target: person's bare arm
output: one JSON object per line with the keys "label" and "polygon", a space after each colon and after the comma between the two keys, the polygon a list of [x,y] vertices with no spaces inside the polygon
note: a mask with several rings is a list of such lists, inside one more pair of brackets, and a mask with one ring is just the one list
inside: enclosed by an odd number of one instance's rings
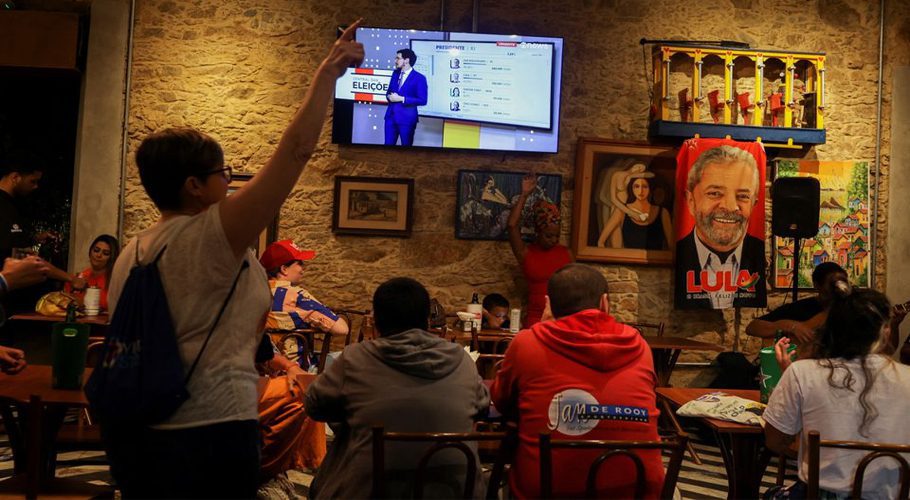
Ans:
{"label": "person's bare arm", "polygon": [[315,73],[303,102],[285,131],[273,155],[255,176],[243,187],[220,204],[221,222],[228,240],[236,255],[241,256],[249,245],[274,218],[301,174],[314,149],[322,130],[329,101],[333,97],[335,81],[351,64],[360,64],[364,55],[363,45],[353,41],[355,32],[361,21],[358,20],[347,28],[335,43]]}
{"label": "person's bare arm", "polygon": [[765,441],[767,448],[768,448],[778,454],[788,454],[792,445],[798,436],[799,435],[789,435],[775,428],[772,424],[766,423],[764,430],[765,430]]}
{"label": "person's bare arm", "polygon": [[513,253],[520,264],[523,262],[526,251],[526,247],[521,235],[520,225],[521,215],[528,198],[535,188],[537,184],[537,180],[535,175],[531,173],[522,180],[522,191],[518,199],[512,208],[508,218],[507,225],[510,245]]}
{"label": "person's bare arm", "polygon": [[20,288],[29,286],[40,283],[46,280],[50,266],[47,262],[40,258],[35,256],[30,256],[24,259],[14,259],[8,258],[4,261],[2,270],[0,274],[6,282],[7,292]]}
{"label": "person's bare arm", "polygon": [[774,338],[777,330],[781,330],[790,334],[798,340],[800,344],[806,344],[811,343],[814,339],[815,333],[815,329],[823,323],[826,316],[825,313],[820,313],[814,317],[804,322],[786,319],[775,321],[769,321],[758,319],[753,320],[746,326],[746,333],[751,336],[766,338]]}
{"label": "person's bare arm", "polygon": [[347,335],[349,331],[349,326],[343,318],[339,317],[339,318],[332,326],[329,330],[332,335]]}
{"label": "person's bare arm", "polygon": [[605,246],[607,240],[614,231],[618,229],[620,224],[622,221],[623,213],[618,210],[614,210],[611,214],[609,219],[605,224],[603,229],[601,232],[597,241],[597,246],[601,247]]}
{"label": "person's bare arm", "polygon": [[24,369],[27,365],[24,351],[18,349],[0,346],[0,370],[9,375],[15,375]]}

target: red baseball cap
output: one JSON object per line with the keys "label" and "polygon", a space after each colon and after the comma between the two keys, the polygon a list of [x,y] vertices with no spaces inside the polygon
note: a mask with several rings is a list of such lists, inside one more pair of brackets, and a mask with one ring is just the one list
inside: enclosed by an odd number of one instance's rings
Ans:
{"label": "red baseball cap", "polygon": [[260,257],[260,262],[266,270],[273,269],[297,260],[304,261],[312,259],[316,256],[316,252],[311,250],[301,250],[294,244],[292,240],[282,240],[270,244]]}

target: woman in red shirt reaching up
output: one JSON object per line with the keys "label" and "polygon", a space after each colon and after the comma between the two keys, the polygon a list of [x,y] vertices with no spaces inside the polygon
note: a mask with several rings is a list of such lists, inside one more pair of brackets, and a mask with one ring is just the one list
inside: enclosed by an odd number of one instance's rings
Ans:
{"label": "woman in red shirt reaching up", "polygon": [[522,239],[520,222],[522,213],[527,200],[537,188],[537,177],[533,173],[523,178],[521,194],[513,207],[508,220],[509,239],[512,251],[520,265],[528,286],[528,296],[526,304],[526,315],[524,327],[527,328],[539,322],[545,306],[545,298],[548,279],[559,269],[575,260],[566,246],[559,244],[560,224],[559,207],[543,198],[539,199],[533,206],[535,237],[533,242],[526,245]]}

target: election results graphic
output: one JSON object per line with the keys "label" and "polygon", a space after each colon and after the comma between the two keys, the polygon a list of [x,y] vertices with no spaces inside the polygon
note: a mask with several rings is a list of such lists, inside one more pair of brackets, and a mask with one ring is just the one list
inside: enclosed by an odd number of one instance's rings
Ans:
{"label": "election results graphic", "polygon": [[677,156],[675,223],[675,278],[674,291],[675,307],[679,309],[724,309],[734,307],[766,307],[765,208],[765,188],[766,156],[761,143],[738,142],[726,139],[697,139],[686,140]]}
{"label": "election results graphic", "polygon": [[[336,82],[333,121],[333,142],[341,144],[363,144],[557,153],[558,147],[561,74],[563,43],[562,38],[361,27],[356,32],[356,40],[364,44],[365,58],[360,67],[348,69]],[[396,141],[387,134],[393,125],[399,134],[403,131],[408,140]],[[403,49],[408,56],[408,65],[403,65],[397,56]]]}

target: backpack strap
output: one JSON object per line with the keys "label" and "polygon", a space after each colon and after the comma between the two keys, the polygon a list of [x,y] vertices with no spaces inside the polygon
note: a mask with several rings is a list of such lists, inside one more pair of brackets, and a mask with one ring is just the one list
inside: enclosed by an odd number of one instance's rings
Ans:
{"label": "backpack strap", "polygon": [[188,383],[198,364],[216,327],[220,320],[229,302],[235,291],[241,275],[244,270],[250,266],[245,257],[241,267],[236,276],[229,292],[216,317],[214,322],[211,327],[202,346],[185,378],[185,382]]}

